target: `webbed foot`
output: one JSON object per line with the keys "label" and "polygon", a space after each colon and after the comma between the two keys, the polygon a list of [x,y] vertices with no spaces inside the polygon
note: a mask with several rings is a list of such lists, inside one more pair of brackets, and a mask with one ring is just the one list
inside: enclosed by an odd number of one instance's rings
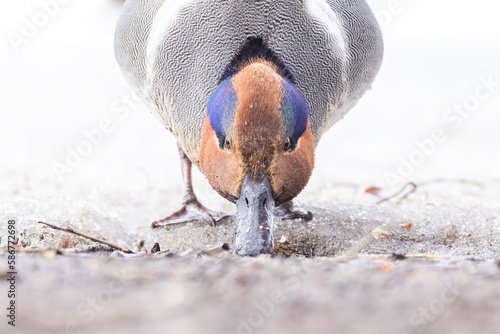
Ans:
{"label": "webbed foot", "polygon": [[186,191],[181,209],[162,219],[152,223],[152,228],[164,227],[167,226],[186,223],[194,221],[203,221],[212,226],[215,226],[217,221],[229,215],[224,213],[212,211],[201,204],[197,199],[193,191],[191,171],[192,164],[179,144],[178,146],[178,150],[181,162],[182,173]]}
{"label": "webbed foot", "polygon": [[295,206],[291,200],[275,208],[275,215],[280,218],[284,220],[302,219],[306,221],[312,220],[313,214],[309,211],[303,208]]}
{"label": "webbed foot", "polygon": [[224,217],[228,216],[228,214],[211,210],[202,205],[193,194],[183,201],[181,209],[162,219],[152,223],[152,228],[164,227],[173,225],[182,224],[195,221],[201,221],[205,222],[211,226],[216,226],[217,221],[218,221]]}

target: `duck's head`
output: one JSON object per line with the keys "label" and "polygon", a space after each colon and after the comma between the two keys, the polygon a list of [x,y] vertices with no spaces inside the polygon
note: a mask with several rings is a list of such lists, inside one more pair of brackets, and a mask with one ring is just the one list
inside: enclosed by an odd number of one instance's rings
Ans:
{"label": "duck's head", "polygon": [[222,81],[209,100],[203,129],[200,159],[201,169],[214,189],[221,195],[237,204],[237,219],[238,229],[235,248],[240,255],[255,255],[273,252],[273,229],[274,207],[292,199],[305,187],[313,170],[314,160],[314,144],[308,118],[308,108],[305,100],[299,91],[288,81],[280,75],[277,66],[265,60],[256,59],[245,64],[234,75]]}

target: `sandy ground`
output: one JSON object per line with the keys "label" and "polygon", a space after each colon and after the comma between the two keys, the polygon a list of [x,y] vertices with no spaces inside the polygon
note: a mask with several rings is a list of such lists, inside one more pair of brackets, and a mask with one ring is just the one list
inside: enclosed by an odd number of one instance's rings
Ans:
{"label": "sandy ground", "polygon": [[[11,1],[0,4],[1,39],[0,205],[0,301],[7,306],[7,220],[15,220],[19,245],[17,251],[17,327],[8,326],[4,316],[0,324],[0,333],[122,333],[155,332],[210,333],[500,333],[500,157],[498,153],[500,114],[500,45],[500,29],[495,22],[499,7],[493,1],[474,4],[464,0],[402,1],[397,9],[382,0],[369,1],[382,25],[386,47],[384,65],[372,89],[346,118],[335,125],[323,138],[316,151],[316,166],[308,187],[298,196],[298,203],[314,213],[313,221],[276,221],[277,254],[253,259],[235,257],[230,251],[208,256],[206,251],[234,241],[235,228],[231,216],[212,228],[195,222],[167,230],[150,230],[150,223],[178,208],[183,196],[175,140],[131,95],[113,59],[113,30],[121,6],[119,1],[71,1],[64,5],[24,43],[16,48],[9,40],[42,10],[38,1]],[[98,244],[38,225],[38,221],[67,226],[140,253],[132,256],[96,248]],[[194,171],[195,189],[201,201],[212,209],[234,213],[234,206],[219,197],[198,171]],[[382,204],[375,203],[411,180],[419,185],[415,193],[398,203],[401,196]],[[102,133],[84,156],[75,157],[73,153],[98,129]],[[157,241],[164,253],[154,256],[145,253]],[[374,185],[382,188],[379,198],[364,191]],[[102,132],[102,122],[112,123],[109,131]],[[435,142],[435,131],[443,132]]]}
{"label": "sandy ground", "polygon": [[[232,216],[215,227],[194,223],[165,230],[152,230],[146,227],[128,230],[122,225],[127,213],[116,212],[114,218],[104,208],[108,206],[98,199],[82,204],[56,198],[33,201],[12,202],[1,208],[3,212],[25,205],[24,209],[35,217],[46,217],[43,212],[56,212],[58,205],[65,204],[66,210],[51,218],[52,223],[80,230],[137,252],[135,256],[111,251],[85,239],[47,228],[31,219],[19,219],[17,227],[22,233],[17,255],[18,327],[9,329],[4,322],[0,328],[10,333],[128,333],[151,332],[214,333],[474,333],[497,333],[500,326],[500,218],[500,208],[482,197],[474,202],[474,193],[488,193],[487,189],[476,189],[477,185],[454,184],[449,187],[463,192],[457,197],[469,199],[461,203],[454,201],[439,202],[435,191],[424,191],[424,186],[401,204],[387,203],[376,205],[372,196],[351,194],[356,200],[334,204],[328,209],[306,206],[315,215],[312,221],[278,221],[276,232],[276,255],[256,258],[239,258],[230,251],[211,253],[221,245],[234,243],[235,231]],[[2,269],[0,288],[7,291],[7,269]],[[162,254],[150,254],[154,242],[159,242]],[[349,197],[349,191],[338,189],[339,197]],[[0,254],[4,264],[8,257],[3,249]],[[146,206],[142,204],[135,203],[136,210]],[[5,234],[0,241],[3,247],[6,243]]]}
{"label": "sandy ground", "polygon": [[[498,314],[500,310],[500,268],[492,262],[477,262],[470,259],[425,261],[419,259],[398,261],[382,258],[361,258],[345,262],[338,262],[327,258],[303,259],[259,258],[199,258],[128,259],[118,258],[70,256],[20,255],[19,303],[19,326],[7,333],[171,333],[380,333],[497,333],[500,325]],[[0,328],[5,334],[6,325],[2,324]]]}

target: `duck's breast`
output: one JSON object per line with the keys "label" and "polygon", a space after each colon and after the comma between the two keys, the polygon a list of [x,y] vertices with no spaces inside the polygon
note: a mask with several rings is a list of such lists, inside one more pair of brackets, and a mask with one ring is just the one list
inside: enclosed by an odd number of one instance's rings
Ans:
{"label": "duck's breast", "polygon": [[380,65],[382,57],[382,40],[378,26],[371,11],[363,0],[352,1],[342,0],[185,0],[181,1],[161,0],[128,0],[118,23],[116,35],[116,55],[121,68],[130,83],[151,109],[174,134],[192,161],[198,165],[201,132],[207,103],[227,67],[250,38],[261,38],[292,74],[296,85],[306,99],[309,109],[311,126],[316,144],[324,132],[347,112],[369,87]]}

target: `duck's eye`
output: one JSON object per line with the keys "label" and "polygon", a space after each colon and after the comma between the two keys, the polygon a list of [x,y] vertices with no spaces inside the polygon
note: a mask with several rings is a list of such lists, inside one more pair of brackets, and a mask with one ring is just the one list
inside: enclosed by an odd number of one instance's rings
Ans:
{"label": "duck's eye", "polygon": [[230,139],[226,136],[224,139],[224,145],[225,149],[230,150],[231,148],[231,143]]}
{"label": "duck's eye", "polygon": [[292,151],[291,150],[291,143],[290,138],[287,138],[285,143],[284,146],[284,150],[288,152]]}

